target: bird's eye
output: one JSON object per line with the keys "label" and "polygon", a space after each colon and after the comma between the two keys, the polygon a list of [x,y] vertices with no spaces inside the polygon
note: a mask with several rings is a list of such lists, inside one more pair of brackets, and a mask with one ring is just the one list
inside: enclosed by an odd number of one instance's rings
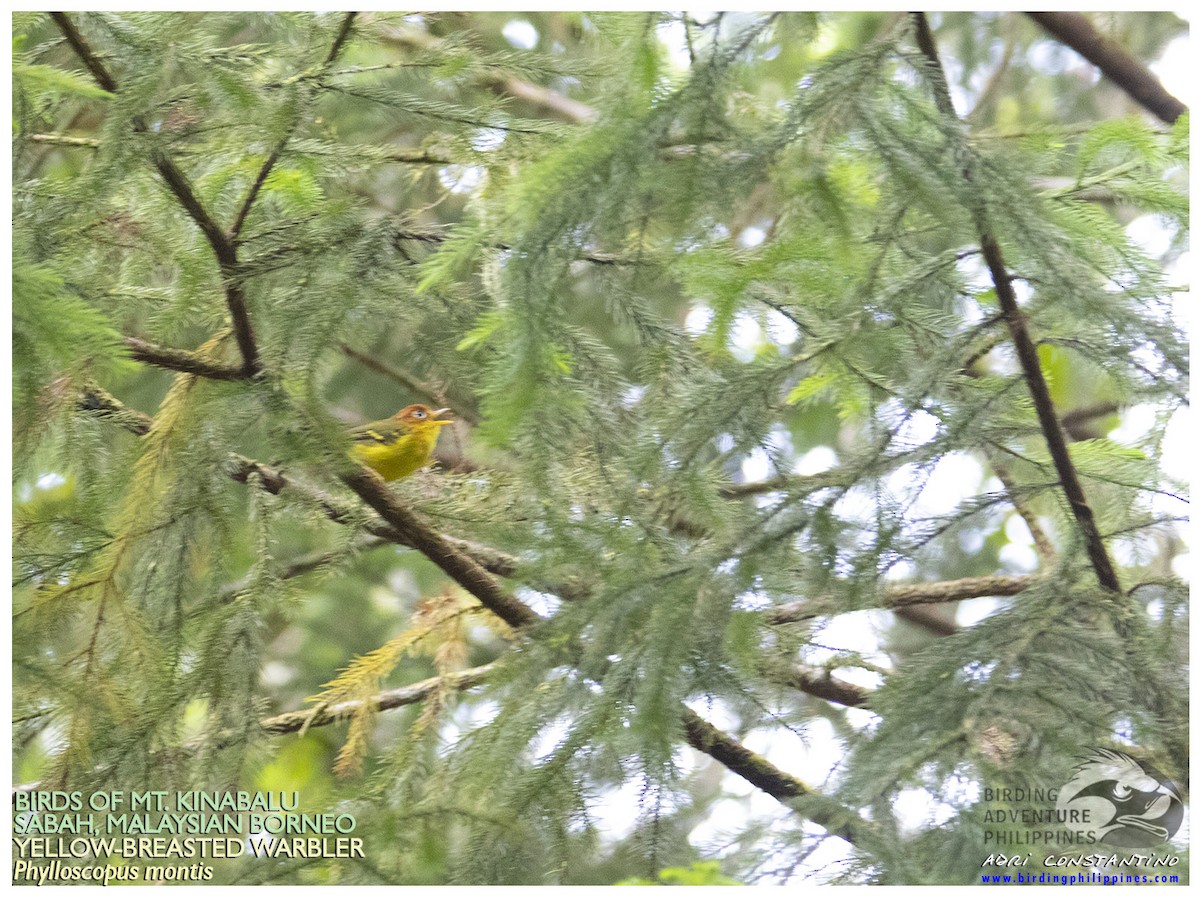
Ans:
{"label": "bird's eye", "polygon": [[426,414],[422,411],[417,410],[413,414],[414,418],[420,419],[425,418]]}
{"label": "bird's eye", "polygon": [[1124,783],[1119,783],[1114,787],[1112,792],[1114,797],[1119,800],[1127,799],[1132,793],[1132,788]]}

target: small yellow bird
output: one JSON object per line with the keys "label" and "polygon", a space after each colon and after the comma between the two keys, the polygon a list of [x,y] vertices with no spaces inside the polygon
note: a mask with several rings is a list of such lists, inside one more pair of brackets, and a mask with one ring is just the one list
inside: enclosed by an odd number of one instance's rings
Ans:
{"label": "small yellow bird", "polygon": [[430,463],[440,430],[452,420],[439,418],[449,412],[448,408],[433,410],[423,404],[412,404],[402,409],[392,417],[358,426],[350,431],[352,443],[351,453],[356,460],[375,471],[387,482],[404,478]]}

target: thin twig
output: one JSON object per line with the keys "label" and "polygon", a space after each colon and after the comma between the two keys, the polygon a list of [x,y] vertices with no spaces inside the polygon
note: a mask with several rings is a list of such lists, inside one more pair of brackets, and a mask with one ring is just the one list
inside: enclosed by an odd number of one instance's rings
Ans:
{"label": "thin twig", "polygon": [[[442,243],[448,240],[451,236],[449,232],[408,227],[395,230],[392,235],[393,244],[406,240],[410,240],[427,243]],[[635,260],[613,254],[598,252],[579,253],[579,259],[599,265],[614,266],[629,266],[638,265]],[[502,241],[494,241],[487,245],[494,249],[505,251],[513,249],[512,245]]]}

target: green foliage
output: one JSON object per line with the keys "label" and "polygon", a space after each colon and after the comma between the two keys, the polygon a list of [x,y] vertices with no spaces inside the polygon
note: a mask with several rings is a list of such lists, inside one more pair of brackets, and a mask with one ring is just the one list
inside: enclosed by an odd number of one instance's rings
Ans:
{"label": "green foliage", "polygon": [[[303,811],[353,813],[366,860],[228,860],[215,864],[217,883],[594,883],[703,885],[797,881],[968,883],[986,855],[983,787],[1060,786],[1081,747],[1118,743],[1186,782],[1188,609],[1180,575],[1182,491],[1169,464],[1190,373],[1172,266],[1188,242],[1187,124],[1156,127],[1110,90],[1039,64],[1041,33],[1017,13],[933,18],[963,120],[941,115],[907,18],[883,14],[471,13],[136,13],[68,14],[119,88],[103,93],[47,15],[14,17],[14,772],[21,780],[85,789],[301,790]],[[437,469],[391,485],[396,502],[473,563],[464,582],[413,533],[389,527],[347,487],[344,425],[388,416],[411,401],[454,408]],[[998,241],[1087,500],[1124,594],[1097,587],[1095,551],[1068,501],[980,246],[985,228]],[[1180,30],[1173,15],[1116,14],[1148,60]],[[489,579],[543,619],[519,634],[476,605]],[[128,358],[126,338],[187,352],[222,379]],[[685,729],[685,705],[744,745],[743,769]],[[798,798],[749,786],[771,764]],[[1139,216],[1161,228],[1163,251],[1133,241]],[[242,304],[262,371],[247,375]],[[454,673],[493,663],[465,685]],[[959,579],[1000,579],[964,593]]]}
{"label": "green foliage", "polygon": [[619,882],[620,885],[651,885],[700,886],[725,885],[740,885],[738,881],[724,877],[720,871],[720,863],[713,861],[693,862],[689,867],[671,867],[660,870],[657,881],[642,879],[629,879]]}

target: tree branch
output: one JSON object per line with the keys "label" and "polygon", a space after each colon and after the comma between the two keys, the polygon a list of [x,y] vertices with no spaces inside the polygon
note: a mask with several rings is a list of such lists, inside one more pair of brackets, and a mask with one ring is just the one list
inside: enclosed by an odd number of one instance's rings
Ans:
{"label": "tree branch", "polygon": [[218,380],[238,380],[246,377],[246,370],[211,362],[190,351],[164,347],[131,337],[124,337],[123,342],[131,357],[139,361],[171,370]]}
{"label": "tree branch", "polygon": [[801,814],[833,834],[855,844],[867,826],[848,809],[815,792],[806,784],[776,767],[763,757],[752,752],[742,744],[718,729],[686,706],[683,713],[684,736],[691,746],[708,755],[751,784],[789,807],[797,800],[809,800]]}
{"label": "tree branch", "polygon": [[[383,691],[365,700],[349,700],[323,708],[307,708],[285,712],[262,720],[257,725],[267,734],[290,734],[333,724],[357,714],[365,705],[376,711],[385,711],[419,703],[447,688],[457,691],[479,686],[495,669],[495,663],[425,679],[405,686]],[[228,731],[218,733],[213,743],[217,749],[228,747],[241,740],[241,735]],[[201,741],[191,741],[167,750],[153,751],[157,753],[191,753],[201,749]],[[13,786],[11,793],[15,794],[43,789],[43,785],[37,782]]]}
{"label": "tree branch", "polygon": [[[363,525],[360,518],[319,492],[304,490],[334,522],[363,526],[371,534],[420,551],[512,628],[520,630],[543,620],[535,611],[503,590],[493,576],[513,574],[517,562],[507,555],[439,534],[401,504],[374,473],[362,468],[344,475],[342,480],[384,519],[382,525]],[[851,842],[859,838],[866,827],[850,810],[821,795],[711,725],[687,707],[681,707],[684,735],[690,744],[806,818]],[[256,477],[262,488],[276,494],[295,485],[274,468],[231,453],[229,475],[244,484]],[[376,708],[386,709],[421,701],[439,685],[432,679],[382,694],[366,702],[386,704]],[[125,409],[109,395],[99,390],[84,394],[80,407],[113,415],[114,421],[139,434],[149,429],[149,421],[120,421],[114,414]],[[809,679],[814,695],[828,699],[856,700],[852,685],[830,678]],[[274,733],[299,732],[312,709],[287,713],[266,722],[263,726]],[[355,710],[343,703],[317,714],[310,724],[326,724]],[[473,680],[476,670],[459,675]],[[488,562],[499,571],[490,572]]]}
{"label": "tree branch", "polygon": [[[296,557],[281,567],[276,576],[279,580],[288,580],[307,574],[324,566],[333,564],[346,557],[349,553],[358,554],[382,547],[391,546],[392,542],[377,536],[359,536],[347,552],[318,551]],[[219,600],[223,603],[231,602],[240,593],[250,586],[252,579],[248,576],[221,587]]]}
{"label": "tree branch", "polygon": [[797,664],[779,673],[779,680],[783,683],[811,695],[840,705],[859,708],[871,708],[870,692],[866,689],[835,677],[830,671],[807,665]]}
{"label": "tree branch", "polygon": [[366,700],[349,700],[318,710],[315,715],[312,708],[289,711],[261,721],[260,726],[263,731],[272,734],[283,734],[294,733],[310,728],[328,725],[352,716],[365,706],[377,711],[384,711],[418,703],[443,689],[462,690],[479,685],[495,670],[495,663],[422,680],[406,686],[381,692]]}
{"label": "tree branch", "polygon": [[564,120],[577,124],[591,124],[599,118],[597,111],[589,105],[549,89],[514,77],[498,76],[487,80],[487,84],[494,92],[511,96],[541,108]]}
{"label": "tree branch", "polygon": [[1103,436],[1102,433],[1095,432],[1087,425],[1092,419],[1103,418],[1118,413],[1121,407],[1117,402],[1100,402],[1071,410],[1061,417],[1061,424],[1068,435],[1074,440],[1085,440]]}
{"label": "tree branch", "polygon": [[367,469],[361,467],[343,475],[342,480],[404,538],[407,545],[416,549],[437,565],[456,582],[474,596],[486,607],[512,628],[520,630],[540,621],[541,617],[528,606],[502,589],[491,573],[487,572],[478,562],[429,526],[403,505],[376,474]]}
{"label": "tree branch", "polygon": [[[221,274],[226,303],[243,363],[243,375],[247,377],[259,374],[261,367],[254,332],[249,318],[238,265],[236,247],[202,204],[186,176],[160,147],[151,146],[151,161],[170,190],[205,237],[216,257]],[[114,94],[118,93],[118,85],[66,14],[50,13],[77,56],[82,60],[102,89]],[[147,133],[149,129],[142,117],[135,117],[132,122],[134,132]]]}
{"label": "tree branch", "polygon": [[96,385],[88,385],[82,392],[78,405],[79,409],[115,423],[138,436],[143,436],[148,433],[153,424],[153,418],[140,411],[128,407],[105,390]]}
{"label": "tree branch", "polygon": [[[878,608],[895,609],[930,603],[946,603],[975,598],[997,596],[1012,596],[1027,590],[1038,580],[1038,576],[1030,575],[1007,576],[1003,575],[991,575],[892,587],[882,592]],[[765,613],[765,621],[771,625],[787,624],[809,619],[827,613],[809,601],[798,601],[778,606]]]}
{"label": "tree branch", "polygon": [[[501,74],[483,76],[479,81],[498,94],[511,96],[538,107],[564,120],[577,124],[590,124],[598,118],[598,112],[586,104],[530,82]],[[382,24],[378,33],[391,43],[417,50],[435,50],[440,41],[432,35],[411,29],[403,29]]]}
{"label": "tree branch", "polygon": [[54,133],[36,133],[24,135],[24,139],[34,143],[39,143],[51,145],[81,148],[96,149],[101,145],[98,139]]}
{"label": "tree branch", "polygon": [[[272,150],[261,167],[249,189],[228,232],[228,239],[236,245],[245,222],[262,188],[289,141],[299,120],[298,114],[293,119],[284,135]],[[357,13],[352,11],[346,14],[336,37],[320,69],[323,73],[337,58],[347,40]]]}
{"label": "tree branch", "polygon": [[[400,228],[393,232],[392,241],[394,245],[403,240],[411,240],[426,243],[442,243],[450,238],[449,232],[415,228]],[[612,254],[597,252],[581,253],[578,258],[598,265],[615,266],[632,266],[637,264],[634,260]],[[504,250],[512,250],[512,245],[502,241],[494,241],[488,245],[493,249]]]}
{"label": "tree branch", "polygon": [[[263,489],[276,495],[287,489],[302,495],[336,523],[361,527],[371,535],[397,545],[419,550],[408,533],[384,520],[367,521],[326,494],[289,479],[279,470],[238,454],[230,454],[228,473],[232,479],[244,484],[255,474]],[[943,603],[982,597],[1015,595],[1032,586],[1038,576],[1013,576],[995,575],[900,586],[886,590],[881,597],[880,608],[899,610],[930,603]],[[451,551],[467,558],[490,575],[503,578],[513,577],[518,571],[519,559],[497,549],[436,532],[421,522],[421,530],[445,544]],[[127,407],[102,388],[91,386],[81,394],[79,410],[97,414],[138,435],[147,433],[152,423],[151,416]],[[765,614],[764,621],[771,625],[789,624],[818,615],[807,600],[778,606]],[[580,589],[574,585],[559,585],[554,592],[567,599],[580,599]],[[405,509],[402,514],[415,518]]]}
{"label": "tree branch", "polygon": [[1098,68],[1104,75],[1144,108],[1166,123],[1173,123],[1188,110],[1187,106],[1167,91],[1150,70],[1116,43],[1101,35],[1084,15],[1078,12],[1059,11],[1055,12],[1031,12],[1025,13],[1061,42],[1074,50]]}
{"label": "tree branch", "polygon": [[[1058,420],[1044,375],[1041,369],[1036,346],[1028,331],[1025,318],[1019,307],[1001,250],[988,220],[982,196],[972,210],[980,240],[980,245],[998,298],[1002,313],[1021,366],[1049,452],[1071,509],[1084,539],[1088,555],[1099,582],[1105,589],[1120,592],[1120,585],[1073,463],[1070,458],[1062,428]],[[918,46],[928,62],[928,74],[934,90],[934,100],[943,115],[958,121],[931,31],[923,13],[913,13]],[[964,169],[964,178],[969,183],[973,180],[969,163]]]}
{"label": "tree branch", "polygon": [[82,34],[66,14],[62,12],[50,12],[51,16],[76,54],[88,69],[94,79],[103,90],[113,94],[117,94],[117,84],[104,65],[95,54]]}

